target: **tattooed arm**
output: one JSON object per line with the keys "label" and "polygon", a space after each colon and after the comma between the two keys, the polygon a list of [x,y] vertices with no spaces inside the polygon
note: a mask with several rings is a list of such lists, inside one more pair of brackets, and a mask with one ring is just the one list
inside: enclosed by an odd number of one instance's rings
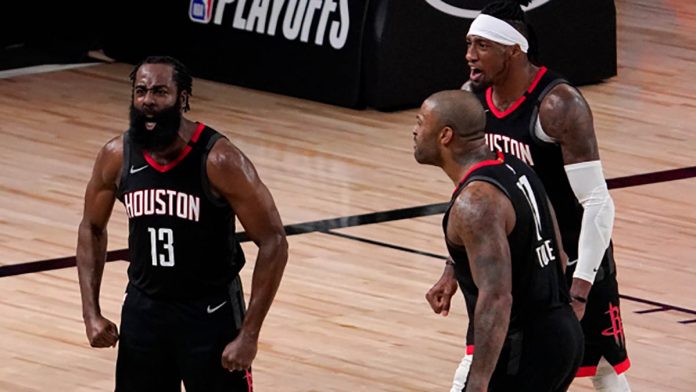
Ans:
{"label": "tattooed arm", "polygon": [[487,391],[489,382],[498,360],[508,330],[512,301],[512,281],[511,258],[507,236],[515,225],[515,214],[511,202],[501,191],[489,183],[477,181],[470,184],[461,193],[452,209],[447,230],[448,238],[466,248],[474,281],[479,291],[474,316],[474,331],[476,346],[467,385],[467,391]]}

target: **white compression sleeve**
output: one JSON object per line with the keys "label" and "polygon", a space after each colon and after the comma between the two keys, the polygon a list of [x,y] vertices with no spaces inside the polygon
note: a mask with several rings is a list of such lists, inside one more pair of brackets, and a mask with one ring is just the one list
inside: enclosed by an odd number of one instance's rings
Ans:
{"label": "white compression sleeve", "polygon": [[614,222],[615,210],[613,201],[608,191],[607,185],[603,174],[601,162],[598,160],[566,165],[565,170],[571,187],[578,200],[582,205],[584,210],[578,247],[578,262],[573,277],[582,279],[592,283],[610,241]]}

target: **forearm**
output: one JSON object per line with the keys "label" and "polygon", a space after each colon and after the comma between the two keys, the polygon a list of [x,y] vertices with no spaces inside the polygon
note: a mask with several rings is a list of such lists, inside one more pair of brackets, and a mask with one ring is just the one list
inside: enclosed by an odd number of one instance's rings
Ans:
{"label": "forearm", "polygon": [[107,239],[108,239],[106,230],[94,230],[87,224],[81,224],[78,231],[78,242],[76,256],[76,261],[82,301],[83,314],[83,318],[93,317],[100,314],[99,297],[100,288],[106,256]]}
{"label": "forearm", "polygon": [[580,236],[578,246],[578,260],[576,269],[573,277],[584,280],[592,284],[599,267],[610,242],[611,233],[613,228],[614,212],[614,203],[609,197],[599,208],[590,207],[586,208],[583,216]]}
{"label": "forearm", "polygon": [[270,307],[280,284],[288,256],[288,247],[287,242],[284,236],[279,235],[270,240],[266,241],[260,244],[252,280],[252,286],[250,299],[248,308],[242,328],[242,332],[248,336],[258,338],[259,333],[263,322]]}
{"label": "forearm", "polygon": [[574,278],[581,279],[593,284],[597,270],[609,244],[613,228],[615,209],[612,198],[609,194],[602,171],[601,164],[599,160],[568,165],[565,167],[569,182],[576,196],[584,209],[578,246],[578,260]]}
{"label": "forearm", "polygon": [[474,334],[476,341],[476,345],[468,383],[473,386],[483,386],[487,385],[495,368],[507,334],[512,303],[512,294],[490,294],[479,292],[474,319]]}

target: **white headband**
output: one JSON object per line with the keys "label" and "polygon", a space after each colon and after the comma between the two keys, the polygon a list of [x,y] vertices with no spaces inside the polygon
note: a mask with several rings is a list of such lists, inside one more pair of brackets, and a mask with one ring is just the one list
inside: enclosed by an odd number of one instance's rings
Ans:
{"label": "white headband", "polygon": [[505,21],[486,14],[479,14],[472,23],[467,35],[475,35],[496,42],[500,44],[509,46],[517,44],[525,54],[527,53],[529,46],[527,39],[518,31]]}

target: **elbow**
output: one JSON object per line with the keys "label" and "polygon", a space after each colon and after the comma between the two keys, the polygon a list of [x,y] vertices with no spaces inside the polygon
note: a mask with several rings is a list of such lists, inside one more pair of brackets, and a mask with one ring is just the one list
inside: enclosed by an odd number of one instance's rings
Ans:
{"label": "elbow", "polygon": [[97,223],[96,221],[88,217],[84,217],[80,222],[79,226],[78,226],[80,230],[84,230],[88,232],[98,234],[105,231],[106,225]]}
{"label": "elbow", "polygon": [[289,245],[285,233],[276,233],[266,238],[260,246],[260,248],[264,248],[274,255],[273,259],[283,264],[283,265],[287,262]]}
{"label": "elbow", "polygon": [[276,237],[276,248],[285,255],[285,259],[287,259],[288,251],[289,249],[289,245],[286,237],[285,234],[283,234]]}
{"label": "elbow", "polygon": [[511,309],[513,300],[511,291],[502,291],[496,290],[494,291],[479,291],[479,301],[484,303],[486,307],[490,307],[501,310],[505,310],[509,311]]}
{"label": "elbow", "polygon": [[496,301],[499,305],[500,307],[504,309],[509,310],[512,308],[513,298],[511,292],[506,292],[508,293],[502,293],[496,296]]}
{"label": "elbow", "polygon": [[475,323],[482,323],[481,326],[487,325],[487,329],[496,326],[506,329],[509,324],[513,300],[510,292],[507,293],[494,291],[485,292],[480,289],[475,311]]}
{"label": "elbow", "polygon": [[607,194],[605,198],[598,204],[599,208],[592,215],[592,210],[586,213],[588,220],[592,219],[587,223],[593,226],[594,231],[596,231],[598,239],[601,243],[601,248],[605,249],[608,245],[612,236],[615,218],[615,206],[613,200],[610,195]]}
{"label": "elbow", "polygon": [[85,240],[89,238],[94,240],[98,240],[105,237],[107,232],[106,227],[102,225],[98,225],[88,220],[83,219],[80,223],[78,227],[78,237],[85,239]]}
{"label": "elbow", "polygon": [[494,296],[492,306],[497,309],[502,318],[506,320],[509,320],[511,312],[513,301],[512,293],[508,292],[509,293],[502,293]]}
{"label": "elbow", "polygon": [[91,231],[91,227],[90,222],[84,219],[82,220],[81,220],[78,227],[78,231],[81,233],[90,233]]}
{"label": "elbow", "polygon": [[612,197],[608,195],[601,211],[600,210],[600,215],[606,215],[606,218],[603,219],[602,222],[605,226],[608,226],[608,230],[612,230],[615,219],[616,211],[615,204]]}
{"label": "elbow", "polygon": [[513,299],[511,292],[499,292],[501,293],[496,293],[492,296],[493,306],[504,312],[509,316],[512,307]]}

